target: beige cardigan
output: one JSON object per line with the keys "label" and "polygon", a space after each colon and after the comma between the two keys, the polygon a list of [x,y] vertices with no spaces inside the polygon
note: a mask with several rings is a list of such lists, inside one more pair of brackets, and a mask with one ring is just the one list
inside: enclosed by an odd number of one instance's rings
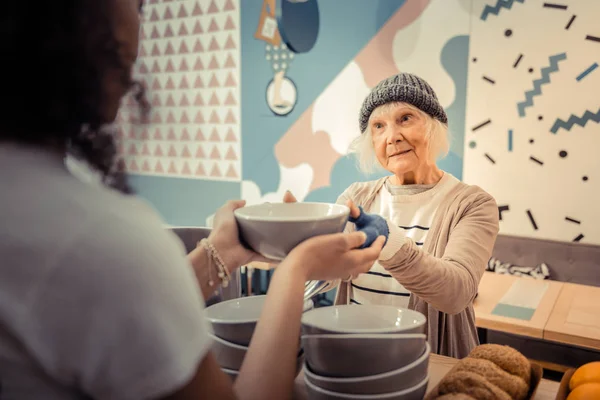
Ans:
{"label": "beige cardigan", "polygon": [[[411,239],[399,238],[394,226],[390,226],[390,234],[385,253],[390,253],[389,246],[397,246],[390,259],[378,261],[381,265],[411,293],[409,308],[419,311],[427,317],[427,335],[433,353],[458,358],[466,357],[472,349],[479,344],[472,303],[477,293],[479,283],[491,254],[499,228],[499,212],[494,198],[480,188],[459,182],[449,193],[437,210],[425,242],[421,250]],[[338,203],[345,204],[349,199],[369,212],[377,193],[382,189],[387,177],[375,181],[354,183],[338,199]],[[349,300],[350,284],[342,282],[337,292],[335,304],[347,304]],[[353,224],[348,224],[349,229],[353,229]]]}

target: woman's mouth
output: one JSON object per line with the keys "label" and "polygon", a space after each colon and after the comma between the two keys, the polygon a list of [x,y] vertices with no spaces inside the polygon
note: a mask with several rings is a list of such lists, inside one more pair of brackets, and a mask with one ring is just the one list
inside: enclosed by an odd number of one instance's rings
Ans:
{"label": "woman's mouth", "polygon": [[412,151],[413,150],[410,149],[406,150],[392,154],[389,158],[391,158],[405,155]]}

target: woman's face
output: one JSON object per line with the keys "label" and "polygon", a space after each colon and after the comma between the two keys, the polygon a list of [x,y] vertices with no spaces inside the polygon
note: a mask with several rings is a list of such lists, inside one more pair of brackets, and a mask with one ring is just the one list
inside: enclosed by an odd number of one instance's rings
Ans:
{"label": "woman's face", "polygon": [[429,144],[427,132],[427,125],[425,117],[403,103],[386,105],[377,108],[372,114],[369,121],[375,153],[380,164],[388,171],[398,176],[415,171],[421,166],[429,163]]}
{"label": "woman's face", "polygon": [[141,10],[144,0],[110,0],[108,3],[109,11],[112,22],[114,38],[118,45],[118,51],[119,65],[111,66],[104,75],[105,101],[104,108],[101,112],[105,123],[113,122],[119,109],[121,99],[130,89],[132,69],[137,59],[139,43],[139,36],[141,20]]}

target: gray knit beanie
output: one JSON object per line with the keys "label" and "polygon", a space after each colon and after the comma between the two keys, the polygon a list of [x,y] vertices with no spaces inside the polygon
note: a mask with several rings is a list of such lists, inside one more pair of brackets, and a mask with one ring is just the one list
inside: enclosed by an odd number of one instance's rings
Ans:
{"label": "gray knit beanie", "polygon": [[379,106],[392,102],[404,102],[414,106],[445,124],[448,122],[447,116],[443,108],[439,102],[435,93],[429,84],[421,78],[415,75],[407,73],[400,73],[400,74],[384,79],[375,86],[364,101],[360,112],[359,121],[361,134],[366,130],[371,113]]}

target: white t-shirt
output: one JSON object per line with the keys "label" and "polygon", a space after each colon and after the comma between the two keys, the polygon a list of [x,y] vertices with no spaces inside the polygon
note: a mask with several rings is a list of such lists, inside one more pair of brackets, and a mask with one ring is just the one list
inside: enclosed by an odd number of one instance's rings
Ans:
{"label": "white t-shirt", "polygon": [[[392,186],[387,182],[379,192],[370,208],[367,212],[379,215],[401,228],[407,238],[412,239],[418,247],[424,244],[436,211],[438,207],[449,192],[459,181],[449,173],[445,173],[437,184],[428,186],[420,185]],[[407,307],[410,293],[404,286],[390,275],[377,261],[368,273],[362,274],[351,282],[350,304],[371,304],[390,305],[398,307]]]}
{"label": "white t-shirt", "polygon": [[95,398],[120,400],[157,398],[170,394],[190,380],[210,346],[207,323],[203,319],[203,299],[182,245],[176,236],[163,228],[163,223],[151,208],[139,200],[100,186],[84,183],[69,172],[60,156],[14,145],[0,144],[0,337],[0,399],[38,399],[53,400]]}

